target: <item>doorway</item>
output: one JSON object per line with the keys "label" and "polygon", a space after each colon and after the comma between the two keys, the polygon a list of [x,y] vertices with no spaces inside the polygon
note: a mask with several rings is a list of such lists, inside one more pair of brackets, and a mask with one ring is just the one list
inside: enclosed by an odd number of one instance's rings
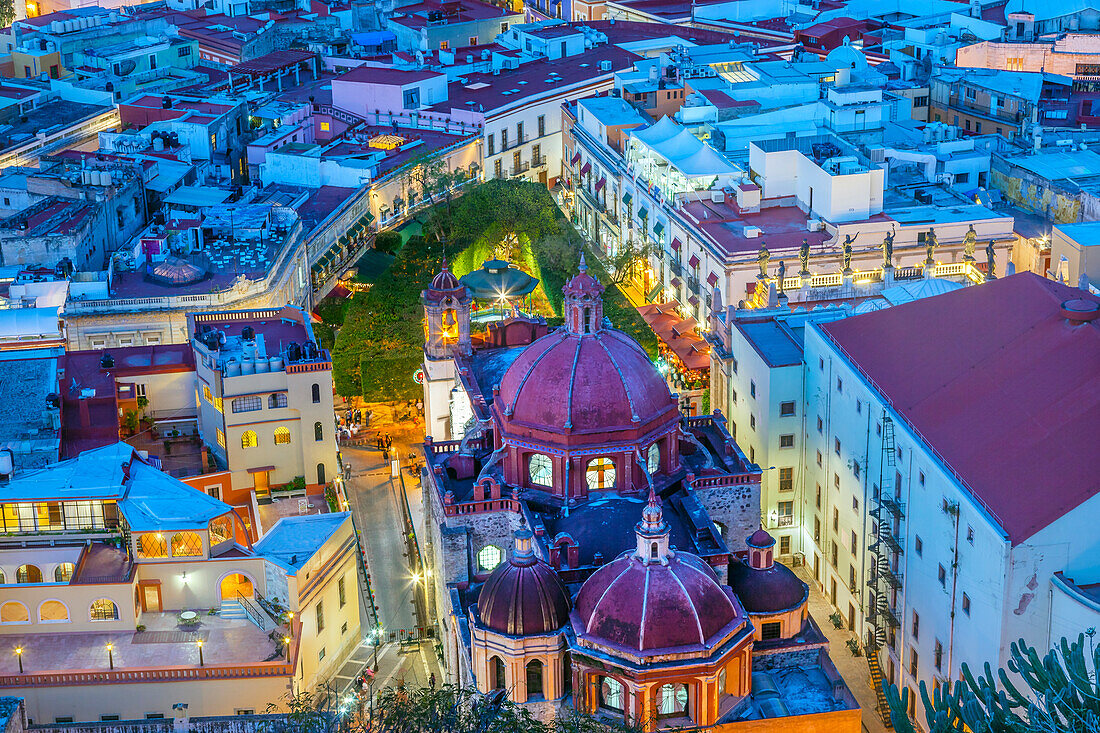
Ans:
{"label": "doorway", "polygon": [[159,613],[162,609],[161,602],[160,585],[150,584],[142,586],[142,590],[141,603],[143,612]]}
{"label": "doorway", "polygon": [[270,497],[269,472],[266,470],[253,472],[254,486],[254,491],[257,499],[265,499]]}
{"label": "doorway", "polygon": [[238,594],[246,598],[251,598],[254,592],[253,583],[248,577],[240,573],[231,573],[222,579],[220,586],[220,596],[222,600],[235,600]]}

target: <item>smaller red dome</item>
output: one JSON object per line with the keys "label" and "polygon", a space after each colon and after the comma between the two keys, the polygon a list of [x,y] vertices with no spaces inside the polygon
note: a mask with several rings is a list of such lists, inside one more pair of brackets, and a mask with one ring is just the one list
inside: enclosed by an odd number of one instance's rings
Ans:
{"label": "smaller red dome", "polygon": [[567,623],[571,605],[569,594],[555,571],[546,563],[536,558],[532,550],[532,533],[528,530],[519,530],[515,536],[515,548],[509,561],[500,565],[492,572],[479,593],[477,605],[478,615],[482,624],[493,631],[514,636],[545,634],[556,631]]}
{"label": "smaller red dome", "polygon": [[794,609],[807,602],[809,591],[808,585],[798,578],[791,569],[780,563],[775,563],[764,569],[751,568],[745,561],[734,560],[728,564],[728,583],[747,612],[751,614],[773,614]]}
{"label": "smaller red dome", "polygon": [[766,549],[769,547],[774,546],[775,542],[774,538],[765,530],[761,528],[756,531],[747,539],[746,544],[752,548]]}
{"label": "smaller red dome", "polygon": [[446,259],[444,259],[441,271],[435,275],[429,288],[424,291],[424,297],[429,300],[438,301],[449,295],[458,297],[461,301],[467,289],[454,275],[449,269]]}

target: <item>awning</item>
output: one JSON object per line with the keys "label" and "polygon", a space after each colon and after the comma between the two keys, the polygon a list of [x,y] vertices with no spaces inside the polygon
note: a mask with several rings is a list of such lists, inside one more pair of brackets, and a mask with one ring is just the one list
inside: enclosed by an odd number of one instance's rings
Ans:
{"label": "awning", "polygon": [[647,295],[647,301],[654,301],[661,293],[663,287],[659,282]]}
{"label": "awning", "polygon": [[346,235],[338,238],[338,240],[339,244],[343,245],[347,245],[349,241],[349,237]]}
{"label": "awning", "polygon": [[606,185],[606,178],[600,178],[595,187],[595,191],[598,192]]}
{"label": "awning", "polygon": [[677,278],[673,278],[670,283],[673,288],[680,288],[681,286],[681,281]]}
{"label": "awning", "polygon": [[368,225],[375,220],[375,216],[371,212],[367,212],[361,220],[364,224]]}
{"label": "awning", "polygon": [[681,241],[677,238],[673,238],[671,245],[672,250],[677,251],[681,248]]}
{"label": "awning", "polygon": [[575,153],[571,159],[570,164],[572,165],[576,165],[576,163],[580,160],[581,156],[582,155],[579,152]]}
{"label": "awning", "polygon": [[586,162],[580,171],[580,175],[586,175],[590,172],[591,168],[591,163]]}
{"label": "awning", "polygon": [[708,284],[712,287],[716,285],[719,279],[717,275],[712,272],[708,275],[707,280]]}
{"label": "awning", "polygon": [[648,209],[643,206],[639,209],[638,213],[639,219],[645,220],[648,216]]}
{"label": "awning", "polygon": [[688,302],[693,306],[697,306],[699,302],[699,298],[697,296],[693,295],[689,297]]}
{"label": "awning", "polygon": [[655,235],[659,236],[663,233],[664,229],[663,223],[659,222],[654,226],[653,230]]}
{"label": "awning", "polygon": [[628,191],[623,193],[622,199],[623,204],[629,204],[632,199],[632,194]]}
{"label": "awning", "polygon": [[689,267],[694,268],[698,266],[700,261],[697,255],[693,254],[689,260]]}

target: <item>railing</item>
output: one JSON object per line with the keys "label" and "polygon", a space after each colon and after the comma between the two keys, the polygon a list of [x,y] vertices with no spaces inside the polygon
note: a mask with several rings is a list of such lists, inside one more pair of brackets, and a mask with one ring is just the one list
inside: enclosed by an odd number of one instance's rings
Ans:
{"label": "railing", "polygon": [[670,270],[673,275],[678,277],[683,275],[682,263],[679,260],[670,260],[669,265]]}
{"label": "railing", "polygon": [[237,595],[238,601],[252,622],[256,624],[262,631],[268,631],[265,615],[253,602],[244,596],[238,590]]}
{"label": "railing", "polygon": [[532,156],[531,165],[534,168],[545,166],[549,163],[546,155],[539,155],[537,156]]}
{"label": "railing", "polygon": [[788,527],[793,525],[793,515],[779,515],[778,518],[778,527]]}
{"label": "railing", "polygon": [[189,680],[245,678],[278,677],[289,677],[293,675],[294,665],[288,662],[276,663],[260,663],[236,665],[213,665],[190,667],[181,666],[100,671],[63,671],[48,673],[30,673],[0,676],[0,688],[28,688],[125,683],[170,682]]}
{"label": "railing", "polygon": [[700,283],[698,277],[688,275],[687,280],[688,286],[691,291],[696,294],[699,294],[700,290]]}
{"label": "railing", "polygon": [[518,165],[513,167],[511,172],[511,176],[517,176],[522,175],[530,169],[530,164],[526,163],[521,163]]}
{"label": "railing", "polygon": [[516,513],[521,513],[521,506],[518,500],[502,498],[460,503],[444,504],[444,513],[448,516],[475,514],[506,510]]}

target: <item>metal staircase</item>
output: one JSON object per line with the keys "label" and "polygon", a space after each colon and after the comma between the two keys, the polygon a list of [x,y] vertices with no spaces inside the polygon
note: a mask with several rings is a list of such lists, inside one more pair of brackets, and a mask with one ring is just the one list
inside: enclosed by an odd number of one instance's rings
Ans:
{"label": "metal staircase", "polygon": [[892,728],[889,709],[883,689],[884,678],[879,653],[886,645],[891,631],[900,628],[900,621],[890,599],[900,597],[904,588],[900,558],[904,551],[904,531],[905,507],[895,486],[887,490],[886,481],[896,463],[896,452],[893,421],[884,414],[881,433],[881,451],[879,485],[872,495],[870,515],[874,520],[874,530],[869,548],[873,555],[868,586],[874,597],[869,609],[869,617],[872,627],[866,647],[866,656],[872,684],[877,697],[877,710],[887,728]]}

